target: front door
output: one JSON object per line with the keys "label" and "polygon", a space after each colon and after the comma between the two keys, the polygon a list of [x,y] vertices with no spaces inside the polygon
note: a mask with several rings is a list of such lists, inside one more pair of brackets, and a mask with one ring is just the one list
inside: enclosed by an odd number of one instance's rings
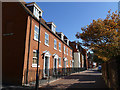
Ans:
{"label": "front door", "polygon": [[57,59],[55,57],[54,62],[54,74],[58,73],[57,72]]}
{"label": "front door", "polygon": [[49,58],[47,57],[45,57],[45,75],[48,75],[49,69],[48,71],[49,61],[48,62]]}

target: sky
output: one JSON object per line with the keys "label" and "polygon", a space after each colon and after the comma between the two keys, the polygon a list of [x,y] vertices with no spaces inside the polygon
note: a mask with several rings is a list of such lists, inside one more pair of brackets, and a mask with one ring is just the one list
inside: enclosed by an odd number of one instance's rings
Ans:
{"label": "sky", "polygon": [[83,27],[89,25],[92,21],[93,19],[96,20],[99,18],[105,19],[106,15],[108,14],[108,10],[112,9],[111,10],[111,12],[116,12],[114,11],[118,10],[118,2],[36,2],[41,9],[43,10],[43,14],[42,18],[47,22],[51,22],[52,21],[57,26],[56,29],[57,32],[62,32],[67,36],[70,41],[79,40],[81,43],[81,40],[76,38],[75,35],[78,32],[82,32],[81,29]]}

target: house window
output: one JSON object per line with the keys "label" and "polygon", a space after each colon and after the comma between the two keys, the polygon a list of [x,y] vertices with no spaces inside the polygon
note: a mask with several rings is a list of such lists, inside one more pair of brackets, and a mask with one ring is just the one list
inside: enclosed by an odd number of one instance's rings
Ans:
{"label": "house window", "polygon": [[59,51],[61,51],[61,43],[59,41]]}
{"label": "house window", "polygon": [[39,27],[35,25],[34,34],[34,40],[38,40],[39,32]]}
{"label": "house window", "polygon": [[70,56],[72,56],[71,50],[70,52]]}
{"label": "house window", "polygon": [[37,50],[33,50],[33,60],[32,64],[37,64]]}
{"label": "house window", "polygon": [[68,47],[67,49],[67,56],[68,54]]}
{"label": "house window", "polygon": [[61,58],[57,59],[59,60],[59,66],[61,66]]}
{"label": "house window", "polygon": [[46,32],[45,35],[45,45],[49,46],[49,36]]}
{"label": "house window", "polygon": [[39,20],[39,10],[38,9],[34,7],[34,14]]}
{"label": "house window", "polygon": [[55,38],[54,41],[54,49],[57,49],[57,42]]}
{"label": "house window", "polygon": [[55,34],[56,30],[55,32],[55,28],[52,24],[52,30]]}
{"label": "house window", "polygon": [[64,55],[65,53],[65,45],[64,47]]}

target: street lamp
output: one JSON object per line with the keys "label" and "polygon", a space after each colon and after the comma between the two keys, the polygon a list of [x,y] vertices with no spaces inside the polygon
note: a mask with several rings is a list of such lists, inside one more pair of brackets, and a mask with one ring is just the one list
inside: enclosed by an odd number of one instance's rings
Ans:
{"label": "street lamp", "polygon": [[39,61],[39,51],[40,39],[40,26],[41,22],[42,12],[40,12],[39,21],[39,29],[38,40],[38,44],[37,57],[37,66],[36,79],[36,83],[35,90],[38,90],[39,82],[38,67]]}

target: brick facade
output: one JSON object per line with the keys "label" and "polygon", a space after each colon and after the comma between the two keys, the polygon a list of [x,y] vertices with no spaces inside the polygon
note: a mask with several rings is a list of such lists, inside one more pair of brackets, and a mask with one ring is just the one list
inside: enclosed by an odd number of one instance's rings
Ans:
{"label": "brick facade", "polygon": [[[62,37],[60,35],[61,31],[58,35],[58,32],[54,33],[50,27],[47,23],[42,17],[41,20],[41,25],[40,23],[39,25],[39,21],[27,7],[25,2],[18,2],[14,3],[14,2],[9,3],[5,2],[7,3],[2,3],[3,7],[2,6],[3,21],[2,19],[3,26],[2,24],[3,29],[2,32],[3,36],[2,40],[3,52],[2,50],[3,56],[2,54],[3,59],[2,64],[2,69],[3,83],[6,84],[22,85],[22,84],[26,83],[26,81],[30,82],[31,81],[35,81],[36,79],[36,72],[37,68],[34,63],[34,66],[33,63],[33,59],[36,59],[36,57],[33,58],[33,52],[38,50],[38,41],[34,39],[35,29],[35,24],[38,28],[39,26],[40,25],[40,32],[39,51],[39,68],[38,66],[39,72],[39,79],[44,78],[47,72],[44,70],[56,68],[58,69],[61,68],[71,68],[73,67],[71,61],[73,61],[73,51],[77,50],[72,46],[72,44],[71,43],[65,35],[64,36],[62,41]],[[46,32],[49,36],[49,44],[47,45],[45,45],[45,34]],[[56,39],[57,43],[57,49],[54,49],[54,39]],[[61,43],[61,51],[59,51],[59,43]],[[61,58],[61,66],[59,66],[59,58]],[[65,54],[64,51],[64,46],[65,48]],[[82,62],[82,67],[84,67],[83,64]],[[67,48],[68,50],[68,55],[67,52]],[[52,73],[50,72],[48,73],[50,74]],[[84,54],[83,54],[84,56],[86,55]],[[67,63],[68,61],[68,65]]]}

